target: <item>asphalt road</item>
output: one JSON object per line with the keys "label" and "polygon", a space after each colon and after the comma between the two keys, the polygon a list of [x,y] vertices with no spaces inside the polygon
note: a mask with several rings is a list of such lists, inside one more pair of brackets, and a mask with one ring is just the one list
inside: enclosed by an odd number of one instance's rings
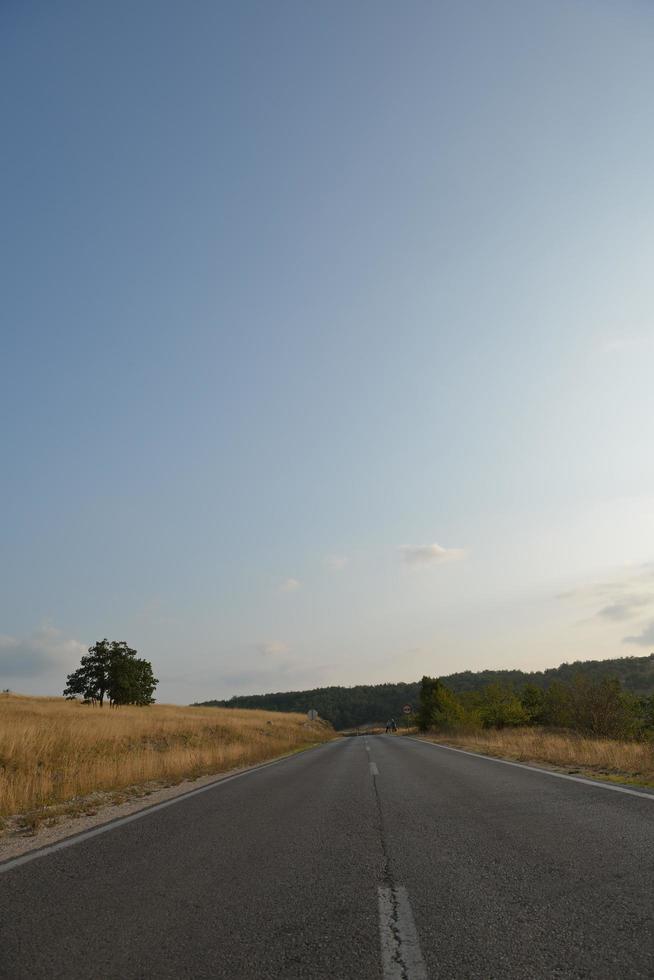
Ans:
{"label": "asphalt road", "polygon": [[233,779],[124,824],[24,862],[0,867],[0,978],[284,978],[419,980],[427,978],[654,978],[654,799],[614,792],[392,736],[346,738]]}

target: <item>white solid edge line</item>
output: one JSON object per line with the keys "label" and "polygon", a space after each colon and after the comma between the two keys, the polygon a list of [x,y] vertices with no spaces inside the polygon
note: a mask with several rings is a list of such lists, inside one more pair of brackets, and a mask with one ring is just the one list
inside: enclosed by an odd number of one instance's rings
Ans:
{"label": "white solid edge line", "polygon": [[152,805],[127,816],[114,819],[98,826],[63,839],[54,843],[6,860],[0,863],[0,874],[20,866],[113,830],[204,793],[237,779],[290,760],[324,745],[341,744],[335,741],[317,745],[249,768],[237,773],[220,777],[204,786],[191,790],[171,799]]}
{"label": "white solid edge line", "polygon": [[375,762],[370,762],[369,764],[370,770],[370,774],[373,776],[377,776],[379,775],[379,771],[377,766]]}
{"label": "white solid edge line", "polygon": [[622,793],[654,801],[654,793],[647,793],[586,778],[557,772],[526,764],[490,756],[418,738],[411,736],[406,736],[411,740],[430,746],[464,754],[475,758],[515,767],[540,774],[583,784],[595,788]]}

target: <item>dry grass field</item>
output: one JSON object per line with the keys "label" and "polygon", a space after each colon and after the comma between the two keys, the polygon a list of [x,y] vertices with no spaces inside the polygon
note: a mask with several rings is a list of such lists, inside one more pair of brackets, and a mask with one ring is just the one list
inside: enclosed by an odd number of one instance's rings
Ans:
{"label": "dry grass field", "polygon": [[466,733],[449,733],[433,737],[436,741],[485,754],[523,762],[543,763],[574,771],[580,771],[593,776],[654,786],[654,742],[624,741],[529,728],[517,729],[483,730]]}
{"label": "dry grass field", "polygon": [[304,715],[259,711],[167,706],[105,708],[92,707],[58,698],[35,698],[0,693],[0,816],[47,808],[100,791],[114,791],[158,781],[163,784],[258,763],[333,738],[333,729],[324,722],[309,723]]}

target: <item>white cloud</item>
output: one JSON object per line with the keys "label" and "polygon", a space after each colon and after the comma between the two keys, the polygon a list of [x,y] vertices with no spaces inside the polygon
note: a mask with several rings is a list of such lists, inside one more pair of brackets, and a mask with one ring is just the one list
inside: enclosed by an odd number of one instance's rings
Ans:
{"label": "white cloud", "polygon": [[41,675],[58,668],[63,670],[73,668],[88,648],[82,643],[66,636],[53,626],[47,625],[22,638],[8,635],[0,635],[0,674],[10,677],[33,677]]}
{"label": "white cloud", "polygon": [[331,555],[326,557],[325,562],[325,566],[332,571],[340,571],[348,564],[349,560],[348,556]]}
{"label": "white cloud", "polygon": [[284,656],[290,652],[290,648],[288,644],[279,640],[269,640],[257,644],[257,649],[259,653],[265,656]]}
{"label": "white cloud", "polygon": [[300,589],[301,585],[300,581],[296,578],[290,577],[283,582],[280,586],[280,591],[289,593],[294,592]]}
{"label": "white cloud", "polygon": [[403,557],[405,563],[414,566],[420,566],[440,564],[451,561],[463,558],[466,554],[465,550],[460,548],[446,548],[436,543],[427,545],[409,546],[404,546],[399,549]]}

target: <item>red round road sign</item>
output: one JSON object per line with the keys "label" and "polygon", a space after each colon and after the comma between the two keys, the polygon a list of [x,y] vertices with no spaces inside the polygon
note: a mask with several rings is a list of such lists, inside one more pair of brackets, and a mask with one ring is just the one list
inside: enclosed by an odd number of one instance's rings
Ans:
{"label": "red round road sign", "polygon": [[405,704],[407,705],[404,705],[402,710],[404,714],[410,714],[412,711],[412,706],[409,704]]}

